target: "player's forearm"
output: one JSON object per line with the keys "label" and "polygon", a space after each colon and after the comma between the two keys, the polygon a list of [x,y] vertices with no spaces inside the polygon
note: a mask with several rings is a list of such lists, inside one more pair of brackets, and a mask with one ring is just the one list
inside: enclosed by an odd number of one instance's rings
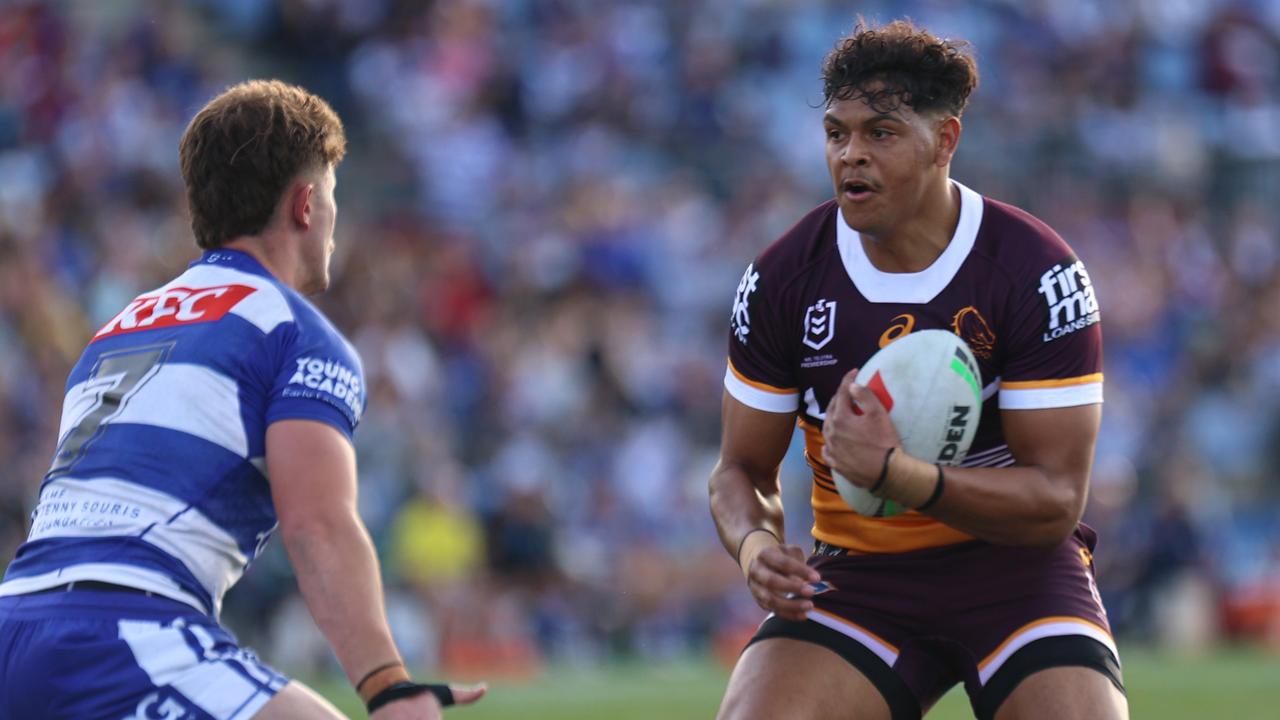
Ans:
{"label": "player's forearm", "polygon": [[381,577],[373,545],[361,521],[352,513],[336,513],[328,517],[312,517],[291,527],[282,527],[282,538],[294,567],[303,596],[317,624],[330,643],[349,678],[354,683],[374,668],[400,658],[386,619]]}
{"label": "player's forearm", "polygon": [[757,488],[762,485],[766,487],[776,486],[776,477],[770,479],[758,478],[756,483],[746,470],[740,466],[720,462],[712,472],[709,482],[710,505],[713,518],[722,544],[731,556],[736,555],[746,535],[755,529],[762,528],[767,530],[779,540],[785,539],[783,507],[780,495],[776,492],[764,493]]}
{"label": "player's forearm", "polygon": [[[968,468],[946,467],[942,493],[924,512],[946,524],[991,543],[1007,545],[1048,546],[1061,542],[1075,529],[1083,510],[1086,484],[1083,479],[1051,476],[1041,467],[1015,466],[1003,468]],[[896,453],[891,466],[893,472],[887,485],[889,495],[911,507],[918,507],[929,499],[937,489],[937,467],[918,459]]]}

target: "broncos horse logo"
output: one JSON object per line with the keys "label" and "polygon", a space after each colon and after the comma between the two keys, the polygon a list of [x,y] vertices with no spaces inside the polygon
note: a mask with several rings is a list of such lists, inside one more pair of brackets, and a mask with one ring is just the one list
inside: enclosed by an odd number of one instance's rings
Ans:
{"label": "broncos horse logo", "polygon": [[975,356],[988,361],[993,353],[996,340],[996,336],[983,316],[974,306],[967,306],[956,313],[952,320],[952,326],[953,332],[968,344]]}

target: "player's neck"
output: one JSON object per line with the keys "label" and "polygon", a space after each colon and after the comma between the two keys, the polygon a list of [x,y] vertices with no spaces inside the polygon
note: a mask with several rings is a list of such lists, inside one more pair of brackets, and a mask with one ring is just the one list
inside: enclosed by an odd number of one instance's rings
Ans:
{"label": "player's neck", "polygon": [[947,248],[958,224],[960,212],[960,192],[944,175],[940,180],[932,185],[916,209],[908,214],[903,222],[879,234],[860,233],[863,248],[871,264],[882,272],[901,273],[914,273],[927,269]]}
{"label": "player's neck", "polygon": [[302,273],[302,265],[295,243],[285,242],[283,238],[273,238],[269,228],[259,235],[249,235],[239,236],[225,243],[223,247],[240,251],[250,255],[278,280],[298,291]]}

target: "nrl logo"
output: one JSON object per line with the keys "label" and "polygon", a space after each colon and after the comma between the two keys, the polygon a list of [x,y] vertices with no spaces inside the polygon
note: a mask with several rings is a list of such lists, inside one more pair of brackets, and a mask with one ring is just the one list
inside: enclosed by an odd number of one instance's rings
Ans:
{"label": "nrl logo", "polygon": [[802,343],[818,351],[832,340],[835,330],[836,302],[819,299],[816,303],[807,308],[804,321],[805,333]]}

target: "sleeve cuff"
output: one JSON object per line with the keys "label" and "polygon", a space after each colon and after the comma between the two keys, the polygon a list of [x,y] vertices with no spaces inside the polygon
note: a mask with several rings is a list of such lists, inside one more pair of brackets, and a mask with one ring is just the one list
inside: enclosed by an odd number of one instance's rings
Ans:
{"label": "sleeve cuff", "polygon": [[767,412],[780,413],[792,413],[798,409],[800,396],[798,392],[789,390],[763,389],[763,387],[751,384],[737,375],[731,366],[726,369],[724,384],[726,391],[737,400],[751,408]]}
{"label": "sleeve cuff", "polygon": [[1025,388],[1011,388],[1003,385],[999,391],[999,408],[1012,410],[1031,409],[1045,409],[1069,407],[1103,403],[1103,383],[1098,381],[1083,384],[1055,387]]}
{"label": "sleeve cuff", "polygon": [[354,443],[354,429],[349,418],[341,411],[325,403],[313,403],[302,405],[287,405],[283,407],[275,408],[268,412],[266,419],[267,426],[279,421],[288,420],[309,420],[321,422],[332,426],[345,436],[348,440]]}

